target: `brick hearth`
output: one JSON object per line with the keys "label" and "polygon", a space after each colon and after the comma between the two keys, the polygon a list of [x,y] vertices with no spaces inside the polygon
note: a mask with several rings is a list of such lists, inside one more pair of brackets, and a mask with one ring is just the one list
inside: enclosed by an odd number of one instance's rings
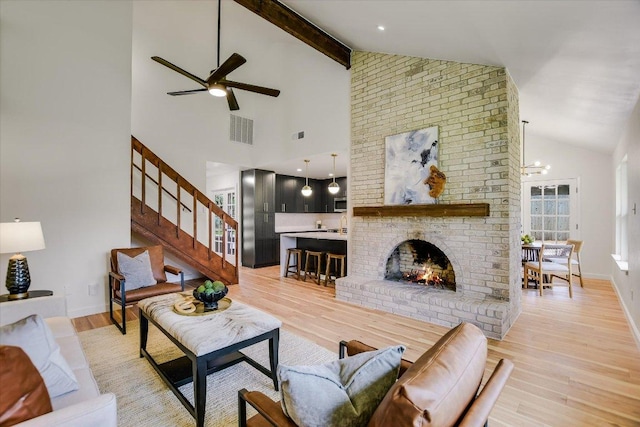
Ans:
{"label": "brick hearth", "polygon": [[502,330],[507,322],[508,310],[508,302],[497,300],[481,300],[477,298],[468,297],[446,290],[406,283],[384,280],[374,280],[360,276],[350,275],[339,280],[340,284],[336,286],[336,298],[351,303],[433,323],[447,326],[456,325],[462,320],[483,326],[486,336],[497,339],[503,338],[498,331]]}

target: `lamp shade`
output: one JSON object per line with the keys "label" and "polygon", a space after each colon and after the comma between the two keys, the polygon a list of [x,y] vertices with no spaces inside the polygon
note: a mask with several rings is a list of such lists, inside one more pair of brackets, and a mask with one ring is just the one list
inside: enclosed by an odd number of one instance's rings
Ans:
{"label": "lamp shade", "polygon": [[40,222],[10,222],[6,223],[0,223],[0,253],[18,253],[45,249],[45,244],[42,230]]}

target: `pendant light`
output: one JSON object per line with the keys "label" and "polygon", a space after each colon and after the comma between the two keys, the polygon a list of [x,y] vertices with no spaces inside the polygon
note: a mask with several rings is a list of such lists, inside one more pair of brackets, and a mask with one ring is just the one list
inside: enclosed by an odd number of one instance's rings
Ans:
{"label": "pendant light", "polygon": [[333,182],[329,184],[328,189],[331,194],[337,194],[340,190],[339,184],[337,184],[335,180],[336,170],[335,163],[337,154],[333,153],[331,155],[333,158]]}
{"label": "pendant light", "polygon": [[305,159],[304,161],[306,164],[306,183],[303,187],[301,191],[302,195],[306,197],[310,196],[312,193],[312,189],[308,184],[308,165],[310,161],[310,160]]}

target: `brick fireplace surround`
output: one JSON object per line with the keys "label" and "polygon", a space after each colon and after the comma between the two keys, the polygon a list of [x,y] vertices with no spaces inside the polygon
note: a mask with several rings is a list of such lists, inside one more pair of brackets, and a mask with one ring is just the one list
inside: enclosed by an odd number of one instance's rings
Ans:
{"label": "brick fireplace surround", "polygon": [[[435,126],[439,129],[439,167],[447,176],[446,188],[438,202],[442,204],[471,203],[490,203],[490,215],[486,217],[403,217],[351,216],[349,231],[349,275],[336,281],[336,299],[447,326],[454,326],[464,320],[480,327],[488,337],[502,339],[521,312],[520,223],[519,122],[517,89],[505,68],[366,52],[354,52],[352,57],[350,178],[348,195],[351,207],[383,206],[385,148],[385,136]],[[425,240],[441,249],[452,263],[456,277],[456,292],[384,280],[387,259],[398,244],[411,239]]]}

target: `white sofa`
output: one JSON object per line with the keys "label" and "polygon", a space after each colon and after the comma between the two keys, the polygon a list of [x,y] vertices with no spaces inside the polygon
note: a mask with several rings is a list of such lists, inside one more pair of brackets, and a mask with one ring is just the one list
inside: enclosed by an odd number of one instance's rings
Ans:
{"label": "white sofa", "polygon": [[33,314],[38,314],[45,319],[61,349],[61,353],[73,371],[79,383],[79,389],[52,399],[53,412],[29,420],[16,425],[22,427],[33,427],[37,426],[50,427],[58,426],[71,427],[117,427],[117,413],[116,398],[113,393],[101,394],[86,358],[78,336],[71,321],[66,315],[66,306],[64,296],[50,296],[0,303],[0,326],[11,323]]}

